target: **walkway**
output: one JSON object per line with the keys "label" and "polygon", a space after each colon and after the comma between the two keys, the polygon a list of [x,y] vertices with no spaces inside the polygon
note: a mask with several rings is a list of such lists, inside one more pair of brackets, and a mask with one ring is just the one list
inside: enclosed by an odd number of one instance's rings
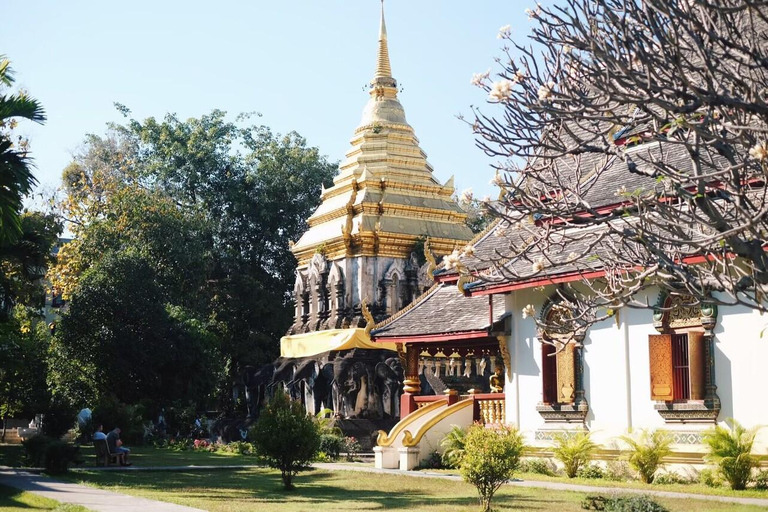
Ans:
{"label": "walkway", "polygon": [[199,509],[126,495],[82,485],[59,481],[31,473],[16,470],[2,469],[0,473],[0,484],[26,491],[64,503],[74,504],[83,506],[95,512],[117,512],[140,511],[167,512],[199,512]]}
{"label": "walkway", "polygon": [[[651,490],[613,487],[603,487],[543,481],[530,481],[512,480],[506,484],[517,487],[540,488],[552,490],[584,492],[592,494],[614,494],[621,493],[647,495],[665,498],[678,499],[692,499],[706,501],[711,501],[768,507],[768,499],[709,495]],[[312,466],[320,469],[333,470],[354,471],[383,474],[388,474],[421,478],[434,478],[458,481],[462,480],[460,476],[424,471],[402,471],[395,469],[383,469],[339,463],[317,463]]]}

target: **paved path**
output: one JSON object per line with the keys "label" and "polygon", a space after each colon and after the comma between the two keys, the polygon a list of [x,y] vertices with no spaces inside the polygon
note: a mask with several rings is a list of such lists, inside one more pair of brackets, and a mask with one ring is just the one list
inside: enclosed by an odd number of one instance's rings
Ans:
{"label": "paved path", "polygon": [[199,512],[199,509],[126,495],[82,485],[59,481],[31,473],[15,470],[0,470],[0,484],[12,487],[61,502],[80,505],[96,512],[126,512],[130,511],[175,512]]}
{"label": "paved path", "polygon": [[[707,501],[714,501],[768,507],[768,499],[742,497],[720,496],[664,491],[611,487],[603,487],[543,481],[532,481],[512,480],[506,485],[531,488],[541,488],[553,490],[584,492],[594,494],[612,494],[623,493],[649,495],[666,498],[679,499],[691,499]],[[370,467],[339,463],[318,463],[312,465],[319,469],[353,471],[396,475],[423,478],[436,478],[457,481],[462,481],[461,476],[423,471],[410,471],[406,472],[395,469],[378,469]]]}

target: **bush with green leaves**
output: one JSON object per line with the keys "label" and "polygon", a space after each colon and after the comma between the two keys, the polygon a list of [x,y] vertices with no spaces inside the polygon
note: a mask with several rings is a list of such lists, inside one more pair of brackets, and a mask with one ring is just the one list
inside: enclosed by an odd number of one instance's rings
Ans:
{"label": "bush with green leaves", "polygon": [[563,464],[566,475],[570,478],[576,477],[579,469],[590,461],[591,457],[598,447],[591,439],[590,432],[583,431],[574,433],[559,433],[554,435],[555,446],[553,450],[554,457]]}
{"label": "bush with green leaves", "polygon": [[608,497],[601,495],[589,495],[583,500],[581,505],[582,509],[589,510],[612,512],[668,512],[668,510],[648,496],[639,495],[633,496],[623,495]]}
{"label": "bush with green leaves", "polygon": [[483,512],[490,511],[493,496],[502,484],[511,479],[514,472],[518,467],[525,448],[523,435],[517,429],[510,427],[502,427],[493,429],[477,424],[469,428],[464,439],[465,451],[460,463],[460,471],[464,480],[476,487]]}
{"label": "bush with green leaves", "polygon": [[41,431],[45,435],[55,439],[60,439],[67,434],[69,430],[75,428],[77,411],[75,407],[63,400],[58,398],[53,398],[43,411],[43,415]]}
{"label": "bush with green leaves", "polygon": [[747,429],[733,419],[726,420],[731,424],[731,428],[726,428],[718,425],[704,434],[703,439],[709,450],[707,460],[717,465],[718,469],[724,480],[728,482],[731,488],[735,490],[743,490],[749,482],[753,468],[757,467],[759,461],[751,453],[758,428]]}
{"label": "bush with green leaves", "polygon": [[73,445],[57,439],[42,434],[38,434],[24,441],[23,444],[25,451],[25,463],[32,467],[43,467],[48,474],[58,474],[65,473],[71,463],[79,462],[79,447]]}
{"label": "bush with green leaves", "polygon": [[557,472],[557,467],[551,459],[535,458],[526,458],[521,461],[519,471],[523,473],[531,473],[549,476],[554,476]]}
{"label": "bush with green leaves", "polygon": [[578,469],[577,475],[578,478],[589,479],[601,479],[605,478],[605,472],[602,467],[596,464],[587,464]]}
{"label": "bush with green leaves", "polygon": [[458,468],[465,451],[465,440],[467,431],[463,428],[453,424],[450,431],[443,437],[440,444],[443,449],[442,456],[442,466],[449,468]]}
{"label": "bush with green leaves", "polygon": [[620,439],[630,446],[631,450],[627,457],[628,462],[639,474],[642,481],[649,484],[653,482],[656,471],[664,465],[663,458],[667,456],[671,453],[671,445],[673,440],[670,434],[663,430],[655,430],[653,431],[642,429],[637,437],[623,436]]}
{"label": "bush with green leaves", "polygon": [[293,479],[298,472],[307,468],[320,449],[320,434],[317,421],[312,417],[307,415],[302,404],[292,400],[284,392],[278,392],[265,406],[252,430],[254,444],[258,453],[271,468],[280,469],[284,488],[289,490],[294,488]]}
{"label": "bush with green leaves", "polygon": [[705,468],[700,471],[698,475],[698,482],[708,487],[720,487],[723,483],[719,472],[709,468]]}
{"label": "bush with green leaves", "polygon": [[761,490],[768,490],[768,470],[761,470],[754,476],[753,480],[755,488]]}
{"label": "bush with green leaves", "polygon": [[344,450],[346,454],[346,458],[347,462],[354,462],[358,454],[362,451],[362,447],[359,442],[355,437],[351,436],[345,436],[344,439]]}
{"label": "bush with green leaves", "polygon": [[319,450],[325,454],[330,461],[338,461],[341,453],[345,446],[345,440],[343,437],[333,434],[323,433],[320,437],[320,445]]}
{"label": "bush with green leaves", "polygon": [[657,475],[653,481],[654,484],[663,485],[683,484],[687,484],[692,483],[690,479],[673,471],[668,472],[662,472]]}

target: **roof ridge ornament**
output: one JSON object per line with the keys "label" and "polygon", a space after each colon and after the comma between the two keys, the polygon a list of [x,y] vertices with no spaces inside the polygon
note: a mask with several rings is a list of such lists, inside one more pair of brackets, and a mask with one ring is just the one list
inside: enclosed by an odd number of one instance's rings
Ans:
{"label": "roof ridge ornament", "polygon": [[381,0],[381,12],[376,69],[373,80],[371,82],[371,87],[376,88],[381,86],[397,88],[397,83],[392,76],[391,66],[388,48],[388,39],[384,11],[384,0]]}

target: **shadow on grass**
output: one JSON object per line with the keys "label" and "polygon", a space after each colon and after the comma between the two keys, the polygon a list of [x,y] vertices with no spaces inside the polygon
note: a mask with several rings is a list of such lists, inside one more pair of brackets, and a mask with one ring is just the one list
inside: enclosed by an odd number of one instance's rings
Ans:
{"label": "shadow on grass", "polygon": [[16,509],[45,510],[46,508],[36,506],[25,503],[19,500],[23,492],[22,490],[0,485],[0,510]]}
{"label": "shadow on grass", "polygon": [[22,445],[0,445],[0,466],[21,467],[23,460],[24,450]]}
{"label": "shadow on grass", "polygon": [[[391,509],[396,510],[408,510],[424,507],[434,507],[436,511],[446,507],[478,507],[474,488],[453,482],[448,488],[445,481],[428,481],[397,476],[385,477],[378,475],[348,472],[309,471],[295,478],[296,490],[283,491],[280,475],[275,471],[258,469],[209,472],[184,472],[156,474],[134,473],[113,474],[95,473],[79,474],[77,479],[87,483],[110,487],[114,491],[121,492],[116,486],[157,493],[157,498],[169,499],[168,491],[174,494],[173,501],[198,500],[213,502],[236,502],[240,505],[254,504],[254,510],[260,505],[292,505],[321,510],[336,510],[335,504],[356,504],[359,510]],[[531,510],[557,510],[559,500],[549,497],[545,500],[516,493],[502,492],[495,501],[496,505]]]}

